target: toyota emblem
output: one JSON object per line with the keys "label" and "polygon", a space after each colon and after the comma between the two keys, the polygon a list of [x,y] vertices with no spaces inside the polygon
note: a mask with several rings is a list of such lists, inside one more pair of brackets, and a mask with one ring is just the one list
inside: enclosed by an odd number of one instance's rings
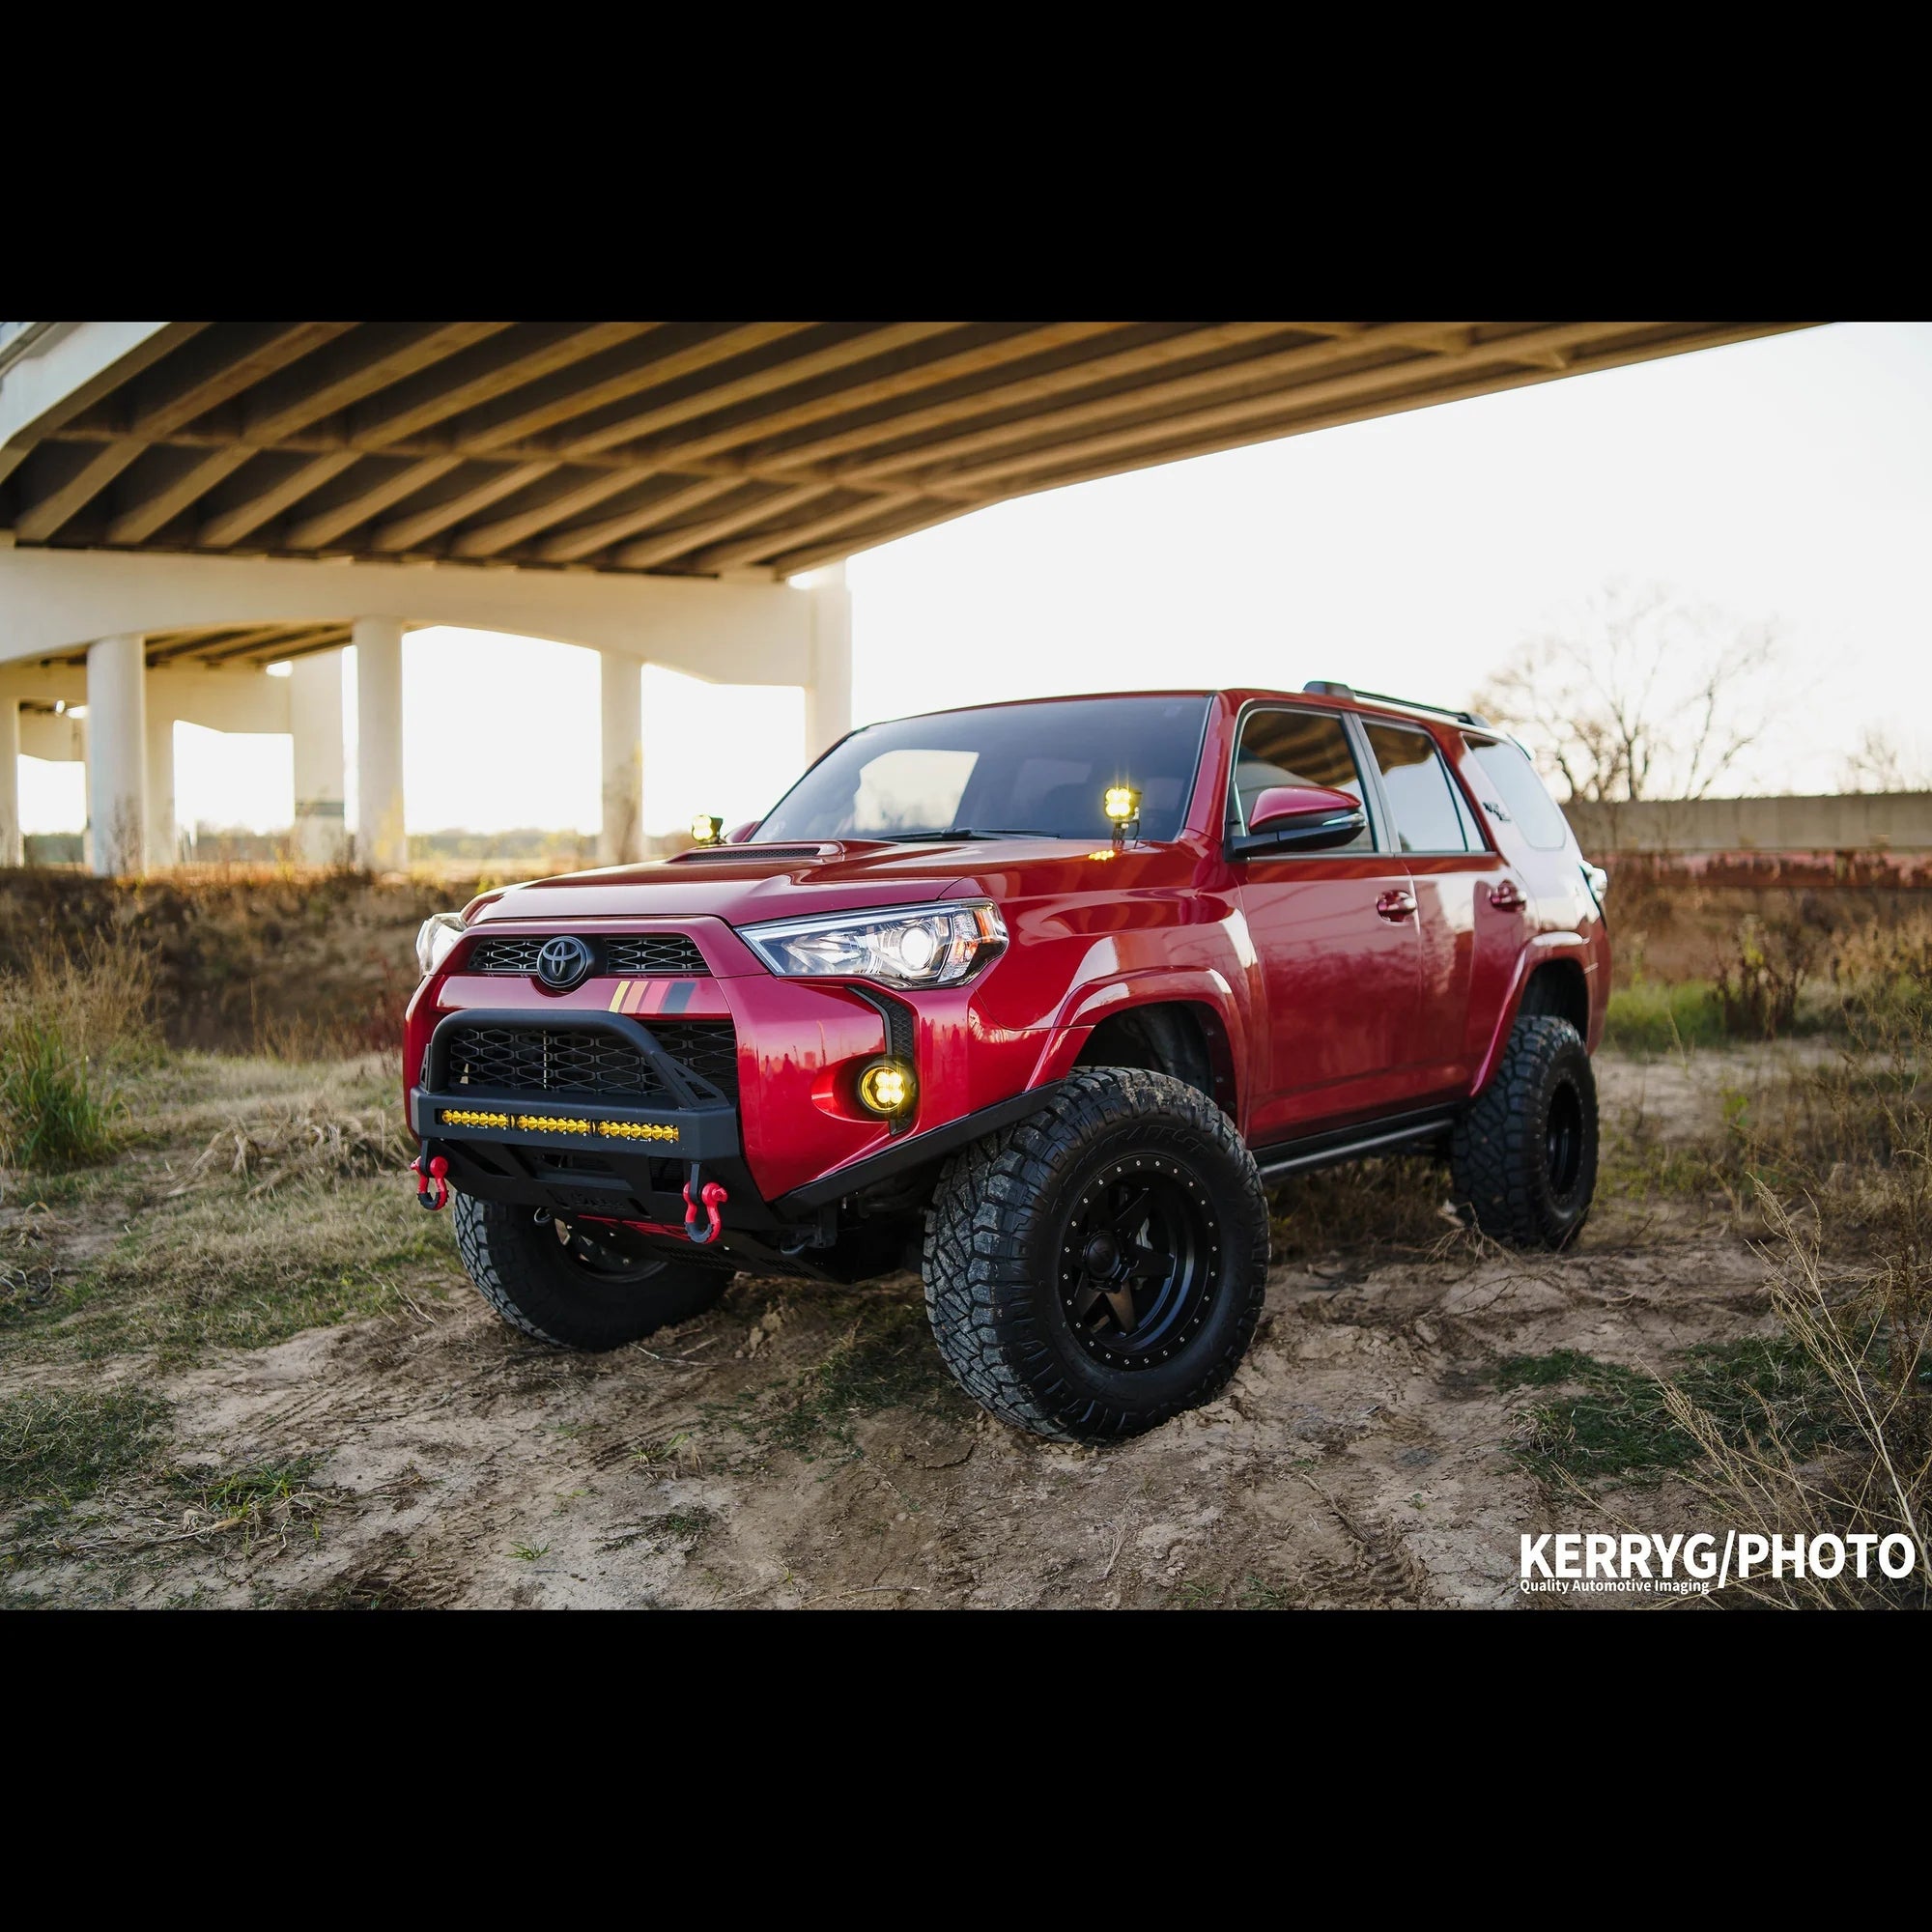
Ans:
{"label": "toyota emblem", "polygon": [[582,939],[573,936],[560,936],[547,940],[540,949],[537,959],[537,974],[544,984],[555,990],[567,990],[579,984],[590,973],[592,962],[590,950]]}

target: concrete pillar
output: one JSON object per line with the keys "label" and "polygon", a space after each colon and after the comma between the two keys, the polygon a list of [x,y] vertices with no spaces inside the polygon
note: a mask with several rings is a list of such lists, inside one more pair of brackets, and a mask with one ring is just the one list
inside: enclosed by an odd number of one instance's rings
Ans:
{"label": "concrete pillar", "polygon": [[340,864],[346,856],[343,661],[341,651],[327,651],[294,659],[290,668],[289,696],[294,755],[295,822],[294,838],[297,859],[303,864],[329,866]]}
{"label": "concrete pillar", "polygon": [[18,807],[18,761],[20,753],[19,707],[17,698],[0,699],[0,866],[16,867],[22,863],[23,851]]}
{"label": "concrete pillar", "polygon": [[146,799],[147,803],[146,866],[148,869],[171,867],[179,863],[175,794],[174,718],[164,706],[149,709],[146,721]]}
{"label": "concrete pillar", "polygon": [[147,809],[144,639],[138,635],[122,635],[94,642],[87,652],[89,827],[92,870],[105,876],[132,874],[142,869],[147,852]]}
{"label": "concrete pillar", "polygon": [[398,619],[383,617],[355,619],[352,639],[356,651],[358,817],[355,852],[359,865],[378,872],[406,869],[408,858],[404,814],[402,684],[402,623]]}
{"label": "concrete pillar", "polygon": [[640,857],[643,761],[641,730],[641,662],[626,653],[600,651],[600,720],[602,805],[598,851],[599,864],[617,865],[634,862]]}
{"label": "concrete pillar", "polygon": [[851,729],[852,711],[851,601],[843,562],[825,568],[805,593],[812,600],[813,678],[806,690],[806,755],[814,759]]}

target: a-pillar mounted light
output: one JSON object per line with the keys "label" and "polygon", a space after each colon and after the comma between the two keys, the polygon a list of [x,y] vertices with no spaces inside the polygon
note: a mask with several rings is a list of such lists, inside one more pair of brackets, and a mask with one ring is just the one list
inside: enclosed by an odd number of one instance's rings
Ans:
{"label": "a-pillar mounted light", "polygon": [[690,829],[692,838],[697,846],[714,846],[722,843],[723,822],[722,816],[700,813],[693,816]]}
{"label": "a-pillar mounted light", "polygon": [[1141,801],[1141,792],[1129,785],[1122,784],[1107,788],[1104,794],[1103,810],[1112,829],[1114,844],[1118,849],[1125,840],[1138,835]]}

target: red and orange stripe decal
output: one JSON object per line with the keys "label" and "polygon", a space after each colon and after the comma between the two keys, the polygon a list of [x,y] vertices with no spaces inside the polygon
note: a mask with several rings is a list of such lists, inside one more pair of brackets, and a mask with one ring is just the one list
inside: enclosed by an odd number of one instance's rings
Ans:
{"label": "red and orange stripe decal", "polygon": [[608,1009],[611,1012],[636,1016],[668,1016],[682,1012],[689,1004],[696,989],[696,981],[689,979],[637,979],[624,981],[613,995]]}

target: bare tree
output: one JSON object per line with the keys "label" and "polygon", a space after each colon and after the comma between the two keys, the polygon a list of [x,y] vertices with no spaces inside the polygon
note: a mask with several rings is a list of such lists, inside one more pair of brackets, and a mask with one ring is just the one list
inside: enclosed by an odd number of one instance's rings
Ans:
{"label": "bare tree", "polygon": [[1660,586],[1613,582],[1593,596],[1571,620],[1530,640],[1475,698],[1476,708],[1516,729],[1549,775],[1562,781],[1572,798],[1608,803],[1663,797],[1705,797],[1762,736],[1775,716],[1766,680],[1783,653],[1774,623],[1741,623]]}
{"label": "bare tree", "polygon": [[1932,779],[1923,758],[1902,748],[1883,726],[1866,726],[1857,749],[1845,759],[1840,788],[1849,793],[1878,793],[1932,790]]}

